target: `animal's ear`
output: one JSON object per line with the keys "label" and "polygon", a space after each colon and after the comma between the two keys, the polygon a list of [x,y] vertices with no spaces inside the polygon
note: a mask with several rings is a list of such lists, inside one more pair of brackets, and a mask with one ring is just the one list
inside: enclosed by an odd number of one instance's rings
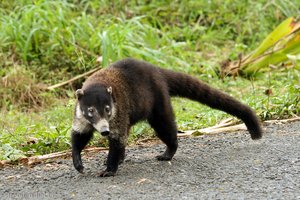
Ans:
{"label": "animal's ear", "polygon": [[110,94],[112,94],[112,87],[110,86],[108,87],[107,88],[107,92]]}
{"label": "animal's ear", "polygon": [[84,91],[82,89],[78,89],[78,91],[77,89],[75,93],[77,98],[78,99],[79,99],[84,95]]}

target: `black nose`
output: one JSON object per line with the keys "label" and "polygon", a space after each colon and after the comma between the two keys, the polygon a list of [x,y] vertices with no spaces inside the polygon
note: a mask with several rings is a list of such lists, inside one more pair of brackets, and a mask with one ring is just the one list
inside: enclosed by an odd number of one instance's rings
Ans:
{"label": "black nose", "polygon": [[110,132],[108,131],[104,131],[100,133],[102,134],[100,135],[104,136],[108,136]]}

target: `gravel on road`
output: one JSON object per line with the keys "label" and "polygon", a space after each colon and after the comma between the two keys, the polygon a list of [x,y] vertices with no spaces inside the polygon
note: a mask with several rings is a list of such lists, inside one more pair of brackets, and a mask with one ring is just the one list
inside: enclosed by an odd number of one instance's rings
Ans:
{"label": "gravel on road", "polygon": [[85,168],[85,174],[80,174],[73,168],[71,159],[61,159],[37,165],[31,168],[23,166],[8,167],[0,170],[0,199],[94,199],[231,199],[300,199],[300,121],[290,123],[265,125],[265,136],[260,140],[252,141],[246,131],[223,134],[181,138],[179,140],[179,147],[174,159],[170,162],[156,161],[155,156],[164,151],[165,146],[161,143],[144,146],[134,146],[127,149],[127,157],[125,161],[120,167],[116,176],[103,178],[95,176],[99,171],[105,169],[104,162],[107,152],[101,152],[96,154],[82,156]]}

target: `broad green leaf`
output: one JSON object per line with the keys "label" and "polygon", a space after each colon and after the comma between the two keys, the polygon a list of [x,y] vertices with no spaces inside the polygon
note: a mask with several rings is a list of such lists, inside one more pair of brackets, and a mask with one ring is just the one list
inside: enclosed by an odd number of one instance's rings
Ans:
{"label": "broad green leaf", "polygon": [[294,19],[295,18],[291,17],[282,22],[279,26],[276,27],[275,30],[270,33],[260,45],[249,58],[250,60],[259,56],[265,52],[267,50],[275,45],[278,41],[292,32],[293,32],[295,23],[294,24]]}
{"label": "broad green leaf", "polygon": [[243,71],[247,74],[253,74],[259,71],[267,70],[269,66],[270,65],[274,65],[279,63],[282,62],[287,59],[287,57],[284,53],[280,52],[275,52],[277,53],[274,53],[264,57],[253,63],[248,65]]}
{"label": "broad green leaf", "polygon": [[244,70],[245,73],[254,73],[263,68],[268,69],[266,68],[270,65],[275,65],[281,62],[287,61],[288,60],[288,56],[286,55],[295,55],[300,54],[300,40],[298,39],[293,38],[286,47],[281,50],[265,56],[253,63],[248,65]]}
{"label": "broad green leaf", "polygon": [[275,65],[288,60],[287,54],[296,55],[300,53],[300,22],[295,21],[293,17],[287,19],[283,22],[273,31],[267,37],[255,51],[255,52],[246,59],[243,63],[241,69],[247,74],[253,74],[260,70],[260,71],[264,71],[268,69],[269,65]]}
{"label": "broad green leaf", "polygon": [[[300,43],[300,32],[299,32],[291,38],[290,39],[286,44],[285,48],[289,48],[287,47],[294,45],[295,43],[298,44]],[[300,26],[300,23],[298,23],[299,24]]]}

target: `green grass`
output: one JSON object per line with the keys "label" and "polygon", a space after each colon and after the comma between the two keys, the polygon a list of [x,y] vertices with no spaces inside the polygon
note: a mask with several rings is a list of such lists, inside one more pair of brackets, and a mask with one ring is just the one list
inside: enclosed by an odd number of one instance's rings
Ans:
{"label": "green grass", "polygon": [[[81,85],[82,79],[52,92],[47,92],[42,88],[71,78],[99,65],[96,60],[99,55],[103,58],[102,67],[122,58],[129,57],[145,60],[162,67],[188,73],[232,95],[253,107],[262,119],[283,118],[299,115],[299,101],[300,87],[299,60],[287,68],[258,75],[252,81],[238,77],[235,81],[227,76],[223,82],[218,76],[220,63],[227,58],[236,59],[240,53],[248,53],[256,47],[270,31],[288,16],[299,16],[300,2],[287,0],[259,1],[217,0],[208,2],[203,0],[177,1],[139,1],[131,0],[115,2],[103,0],[80,1],[76,0],[66,1],[26,0],[16,1],[2,0],[0,4],[0,73],[1,77],[0,86],[0,159],[15,160],[19,157],[49,153],[70,148],[70,130],[72,121],[74,101],[73,91]],[[194,129],[210,126],[229,116],[221,112],[213,110],[197,103],[183,99],[175,98],[173,104],[179,130]],[[133,144],[138,138],[153,137],[153,132],[147,124],[141,123],[132,128],[130,140]],[[106,145],[105,140],[98,134],[92,145]],[[266,89],[271,89],[273,93],[270,97],[264,94]]]}

